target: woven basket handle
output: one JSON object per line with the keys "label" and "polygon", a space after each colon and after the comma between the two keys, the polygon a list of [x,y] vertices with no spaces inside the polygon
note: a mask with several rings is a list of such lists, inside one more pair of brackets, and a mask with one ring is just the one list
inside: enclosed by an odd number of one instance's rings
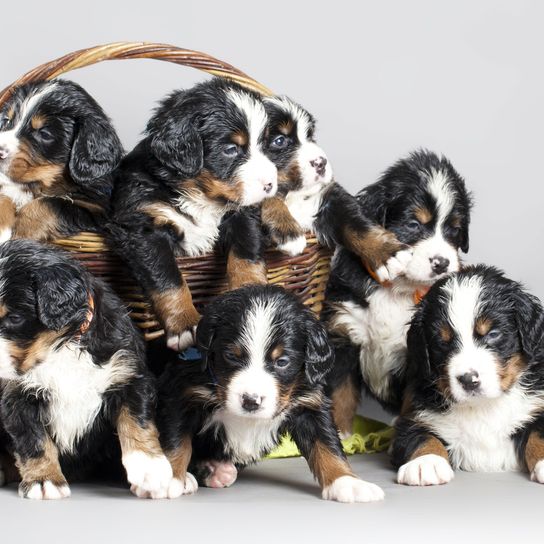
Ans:
{"label": "woven basket handle", "polygon": [[163,44],[144,42],[118,42],[79,50],[39,66],[25,74],[0,93],[0,108],[8,100],[14,87],[25,83],[54,78],[70,71],[107,60],[144,59],[154,59],[189,66],[206,72],[210,74],[230,78],[245,87],[265,95],[272,94],[270,90],[236,68],[207,54]]}

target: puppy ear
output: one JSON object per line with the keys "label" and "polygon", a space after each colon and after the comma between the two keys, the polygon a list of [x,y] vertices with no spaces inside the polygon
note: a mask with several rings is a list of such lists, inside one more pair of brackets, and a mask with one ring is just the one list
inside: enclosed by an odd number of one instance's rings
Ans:
{"label": "puppy ear", "polygon": [[522,351],[529,363],[536,361],[541,362],[540,360],[544,353],[544,311],[542,304],[538,298],[528,293],[519,285],[517,285],[515,295],[515,311],[519,338]]}
{"label": "puppy ear", "polygon": [[119,163],[122,157],[123,151],[121,143],[110,121],[104,114],[98,115],[94,112],[90,112],[87,116],[79,119],[76,125],[76,133],[72,148],[68,166],[72,178],[77,184],[99,189],[103,186],[106,191],[110,189],[111,182],[102,178],[112,173]]}
{"label": "puppy ear", "polygon": [[468,221],[467,224],[462,226],[461,243],[460,248],[464,253],[468,253],[469,247],[469,234]]}
{"label": "puppy ear", "polygon": [[179,176],[194,176],[203,168],[203,143],[197,131],[188,120],[184,118],[168,117],[161,127],[152,135],[150,145],[151,150],[155,157],[167,168]]}
{"label": "puppy ear", "polygon": [[372,220],[384,228],[385,226],[387,215],[388,203],[386,189],[380,185],[373,185],[364,189],[357,194],[357,199],[365,216]]}
{"label": "puppy ear", "polygon": [[321,384],[326,376],[332,368],[334,363],[334,352],[325,328],[322,323],[317,320],[313,314],[307,316],[306,323],[306,336],[307,334],[305,353],[306,358],[305,363],[305,373],[308,380],[311,385],[316,385]]}
{"label": "puppy ear", "polygon": [[431,372],[427,341],[423,321],[423,311],[422,307],[425,303],[424,299],[418,308],[411,321],[410,327],[407,334],[407,354],[408,364],[407,371],[410,378],[415,379],[430,375]]}
{"label": "puppy ear", "polygon": [[216,313],[208,308],[199,322],[196,333],[196,344],[202,356],[202,369],[205,370],[209,363],[213,362],[213,353],[212,348],[218,323],[218,317]]}
{"label": "puppy ear", "polygon": [[38,318],[47,329],[58,331],[67,326],[73,324],[75,328],[85,321],[89,309],[88,304],[88,290],[78,270],[74,267],[65,264],[47,266],[34,272],[34,289],[36,296]]}

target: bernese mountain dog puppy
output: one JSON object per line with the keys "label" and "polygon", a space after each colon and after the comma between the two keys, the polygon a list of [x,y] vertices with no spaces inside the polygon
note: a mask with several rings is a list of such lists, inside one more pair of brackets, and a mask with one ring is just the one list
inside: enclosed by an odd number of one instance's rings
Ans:
{"label": "bernese mountain dog puppy", "polygon": [[380,281],[392,280],[403,270],[410,258],[411,253],[405,244],[401,243],[392,232],[386,230],[372,217],[365,214],[354,196],[350,195],[344,188],[334,181],[331,164],[323,150],[315,142],[315,120],[305,109],[285,96],[264,99],[269,118],[269,144],[267,152],[278,168],[278,196],[265,200],[262,205],[262,220],[269,236],[281,251],[294,255],[301,253],[306,245],[305,233],[311,231],[316,234],[320,243],[333,249],[340,245],[355,253]]}
{"label": "bernese mountain dog puppy", "polygon": [[375,398],[388,410],[398,414],[405,386],[406,352],[406,332],[417,301],[433,283],[460,267],[458,251],[468,252],[469,243],[469,224],[471,200],[462,178],[447,159],[427,151],[418,151],[397,162],[384,173],[380,180],[362,190],[357,197],[364,214],[391,232],[412,250],[412,257],[401,275],[392,281],[381,283],[375,280],[361,263],[359,258],[347,249],[339,249],[333,259],[331,275],[327,288],[323,317],[336,350],[335,366],[328,379],[328,393],[332,396],[334,417],[342,436],[351,434],[353,417],[359,404],[362,387]]}
{"label": "bernese mountain dog puppy", "polygon": [[16,88],[0,112],[0,241],[15,237],[46,241],[56,237],[72,235],[82,231],[98,231],[103,223],[113,184],[112,173],[122,157],[122,145],[110,121],[96,101],[77,84],[63,79],[26,84]]}
{"label": "bernese mountain dog puppy", "polygon": [[330,402],[323,393],[323,380],[333,363],[333,353],[325,329],[309,309],[305,308],[293,295],[278,287],[257,285],[242,288],[217,297],[206,309],[197,329],[197,342],[203,359],[170,364],[161,378],[159,389],[158,423],[162,445],[171,463],[180,490],[196,490],[198,483],[211,487],[227,487],[234,482],[240,469],[259,460],[274,448],[284,433],[290,433],[320,484],[323,498],[345,502],[365,502],[383,499],[383,492],[379,487],[359,479],[352,471],[345,457],[330,411]]}
{"label": "bernese mountain dog puppy", "polygon": [[0,245],[0,379],[2,386],[0,416],[7,440],[6,449],[14,456],[20,475],[19,493],[23,497],[33,499],[59,499],[71,495],[67,479],[85,477],[98,465],[109,467],[121,460],[133,492],[138,496],[167,497],[172,478],[171,467],[161,448],[155,423],[156,383],[146,366],[143,341],[120,301],[105,284],[96,279],[79,264],[60,251],[28,240],[10,240]]}
{"label": "bernese mountain dog puppy", "polygon": [[[261,259],[246,258],[249,252],[258,254],[261,243],[259,214],[254,212],[245,214],[233,214],[233,210],[258,204],[265,198],[273,196],[277,188],[277,168],[265,154],[267,134],[267,115],[260,96],[224,79],[217,78],[185,91],[176,91],[162,101],[148,124],[145,137],[121,163],[114,189],[112,235],[114,247],[131,268],[136,278],[149,295],[157,316],[165,328],[168,347],[181,351],[194,342],[194,330],[200,317],[193,304],[190,291],[176,264],[175,254],[198,256],[212,251],[229,238],[227,271],[231,288],[247,281],[266,283],[266,271]],[[242,279],[231,278],[242,274]],[[232,224],[225,224],[228,218]]]}
{"label": "bernese mountain dog puppy", "polygon": [[454,476],[454,469],[492,472],[518,470],[527,470],[533,481],[544,483],[544,311],[539,300],[495,268],[479,265],[464,270],[436,283],[418,307],[408,333],[408,359],[409,387],[401,415],[396,421],[392,455],[393,462],[398,468],[398,483],[411,485],[434,485],[449,482]]}

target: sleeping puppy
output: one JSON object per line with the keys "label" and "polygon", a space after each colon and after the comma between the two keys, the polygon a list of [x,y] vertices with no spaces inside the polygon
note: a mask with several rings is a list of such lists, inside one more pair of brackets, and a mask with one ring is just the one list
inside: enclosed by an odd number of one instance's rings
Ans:
{"label": "sleeping puppy", "polygon": [[354,475],[343,453],[340,441],[332,420],[329,403],[322,390],[323,379],[333,363],[333,354],[325,330],[312,313],[293,296],[280,288],[269,286],[249,286],[218,297],[206,309],[197,331],[198,344],[203,360],[170,365],[162,377],[159,392],[158,423],[162,445],[171,462],[180,493],[197,490],[197,483],[191,471],[203,486],[227,487],[236,480],[238,471],[246,465],[256,462],[274,448],[283,434],[289,432],[309,464],[322,489],[322,498],[344,502],[365,502],[383,499],[383,492],[379,487],[361,480]]}
{"label": "sleeping puppy", "polygon": [[272,240],[280,250],[292,255],[301,254],[306,244],[305,233],[311,231],[316,234],[320,243],[333,249],[342,245],[358,256],[380,281],[392,280],[402,271],[410,259],[411,254],[407,247],[398,240],[392,232],[388,232],[377,222],[365,214],[355,198],[333,180],[331,164],[325,153],[314,141],[315,120],[306,110],[286,97],[265,98],[270,128],[268,154],[278,168],[279,185],[278,196],[264,201],[262,205],[262,220]]}
{"label": "sleeping puppy", "polygon": [[396,434],[392,448],[393,462],[398,468],[398,483],[411,485],[430,485],[448,483],[454,476],[454,469],[495,472],[500,471],[527,470],[534,481],[544,484],[544,311],[540,302],[494,268],[478,265],[436,283],[422,302],[414,316],[408,334],[409,392],[402,413],[395,424]]}
{"label": "sleeping puppy", "polygon": [[353,417],[360,401],[362,387],[378,400],[387,410],[398,413],[405,388],[406,338],[407,327],[418,300],[435,281],[460,268],[458,250],[468,251],[468,231],[470,215],[470,199],[463,180],[447,159],[426,151],[418,151],[399,161],[386,171],[378,182],[362,190],[357,197],[364,213],[411,248],[413,254],[402,275],[392,281],[381,284],[376,281],[353,253],[345,249],[339,250],[333,259],[331,275],[327,288],[323,316],[337,352],[335,366],[328,379],[328,393],[332,396],[335,421],[343,436],[351,434]]}
{"label": "sleeping puppy", "polygon": [[0,242],[13,236],[46,241],[56,237],[72,235],[82,231],[97,231],[104,219],[112,188],[112,172],[122,157],[122,146],[110,121],[97,103],[78,85],[70,81],[54,80],[26,84],[15,89],[11,97],[0,111]]}
{"label": "sleeping puppy", "polygon": [[22,497],[34,499],[60,499],[70,495],[67,478],[84,477],[99,463],[107,466],[122,460],[132,491],[139,496],[166,497],[172,476],[171,467],[161,449],[153,416],[156,397],[156,384],[146,367],[143,343],[120,300],[101,282],[95,279],[80,265],[60,251],[26,240],[12,240],[0,245],[0,378],[4,385],[1,398],[0,417],[8,437],[7,449],[14,456],[21,478],[19,493]]}
{"label": "sleeping puppy", "polygon": [[[117,251],[128,264],[153,303],[154,310],[166,331],[168,347],[180,351],[194,342],[194,332],[199,316],[193,304],[191,294],[176,264],[175,255],[198,256],[213,250],[234,232],[241,242],[229,241],[227,275],[242,274],[246,279],[230,279],[231,287],[242,284],[249,277],[260,283],[266,283],[266,271],[260,257],[250,258],[260,247],[260,220],[257,214],[232,214],[242,206],[252,206],[275,194],[277,187],[277,168],[264,154],[267,134],[267,116],[260,97],[232,82],[217,78],[186,91],[176,91],[162,101],[148,125],[145,137],[123,161],[119,170],[113,198],[114,218],[111,228],[113,243]],[[224,225],[228,217],[232,224]]]}

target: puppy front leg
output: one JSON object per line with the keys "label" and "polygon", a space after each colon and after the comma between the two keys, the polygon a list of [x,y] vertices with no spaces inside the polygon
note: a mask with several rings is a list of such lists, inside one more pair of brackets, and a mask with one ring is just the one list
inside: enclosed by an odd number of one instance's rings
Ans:
{"label": "puppy front leg", "polygon": [[0,194],[0,244],[11,238],[16,215],[16,208],[14,202],[8,197]]}
{"label": "puppy front leg", "polygon": [[293,426],[289,429],[293,438],[309,465],[312,472],[321,486],[323,499],[347,503],[376,501],[384,499],[384,494],[381,488],[371,483],[362,480],[354,474],[343,452],[341,443],[334,425],[329,408],[325,406],[315,410],[304,410],[295,420]]}
{"label": "puppy front leg", "polygon": [[449,462],[449,456],[445,446],[441,440],[429,432],[429,430],[406,417],[399,417],[395,425],[396,434],[392,446],[392,461],[394,465],[399,467],[397,475],[398,484],[423,486],[444,484],[454,479],[454,472]]}
{"label": "puppy front leg", "polygon": [[173,475],[173,479],[169,487],[168,498],[175,498],[184,495],[195,493],[198,489],[198,484],[196,479],[188,470],[192,455],[192,438],[190,434],[185,434],[174,440],[169,441],[174,443],[171,447],[165,450],[166,455],[172,467]]}
{"label": "puppy front leg", "polygon": [[272,197],[263,201],[261,207],[261,212],[262,222],[268,230],[273,241],[279,250],[289,255],[294,256],[301,254],[304,250],[306,246],[306,241],[305,232],[296,220],[292,216],[284,200],[280,197]]}
{"label": "puppy front leg", "polygon": [[527,468],[529,472],[531,480],[544,485],[544,436],[541,430],[533,430],[529,435],[525,447],[524,456]]}
{"label": "puppy front leg", "polygon": [[135,410],[135,403],[125,405],[121,408],[117,422],[117,431],[121,447],[122,457],[122,462],[127,474],[127,479],[131,485],[131,491],[137,496],[143,498],[168,498],[170,485],[172,481],[172,468],[160,445],[158,432],[154,422],[147,415],[151,412],[150,399],[142,396]]}

